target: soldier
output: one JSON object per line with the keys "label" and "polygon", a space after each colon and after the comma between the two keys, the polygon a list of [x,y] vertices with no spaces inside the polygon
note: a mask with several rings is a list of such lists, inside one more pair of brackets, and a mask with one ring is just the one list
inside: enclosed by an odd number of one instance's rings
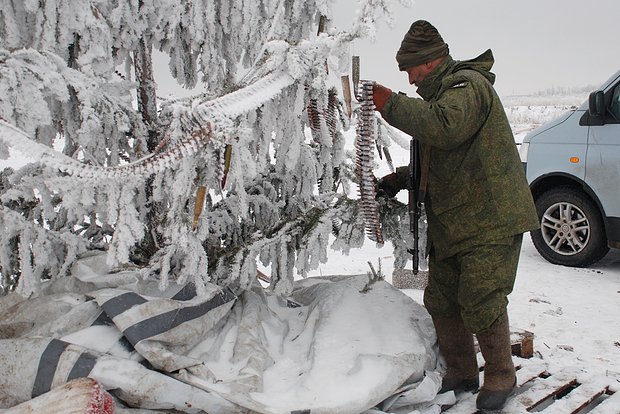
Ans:
{"label": "soldier", "polygon": [[[523,233],[539,227],[537,215],[508,121],[501,102],[493,87],[495,75],[490,72],[494,59],[490,49],[472,60],[456,61],[451,58],[448,47],[434,26],[426,21],[420,20],[413,23],[404,38],[396,56],[399,69],[407,73],[410,84],[418,86],[417,93],[424,99],[412,98],[375,83],[373,90],[375,107],[388,123],[417,139],[423,148],[430,146],[426,208],[428,222],[429,258],[429,282],[424,294],[424,304],[431,315],[437,332],[439,348],[448,364],[441,391],[473,391],[479,387],[479,375],[473,339],[475,333],[485,362],[484,380],[476,401],[478,410],[496,410],[502,408],[516,387],[516,377],[511,355],[509,323],[507,312],[508,296],[514,285]],[[378,181],[378,191],[393,197],[400,190],[408,187],[409,169],[405,166]]]}

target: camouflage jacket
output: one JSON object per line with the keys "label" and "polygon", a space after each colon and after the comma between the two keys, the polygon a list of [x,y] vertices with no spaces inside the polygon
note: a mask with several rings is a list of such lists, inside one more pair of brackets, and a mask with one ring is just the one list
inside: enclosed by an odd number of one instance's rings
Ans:
{"label": "camouflage jacket", "polygon": [[[539,224],[532,198],[507,117],[501,102],[492,85],[496,77],[490,70],[494,62],[492,51],[488,50],[477,58],[467,61],[454,61],[450,56],[420,83],[417,93],[425,99],[411,98],[401,94],[393,93],[380,113],[388,123],[419,140],[422,145],[431,145],[431,151],[426,204],[429,238],[434,247],[437,258],[447,257],[477,245],[492,243],[510,236],[538,228]],[[399,176],[405,176],[400,168]]]}

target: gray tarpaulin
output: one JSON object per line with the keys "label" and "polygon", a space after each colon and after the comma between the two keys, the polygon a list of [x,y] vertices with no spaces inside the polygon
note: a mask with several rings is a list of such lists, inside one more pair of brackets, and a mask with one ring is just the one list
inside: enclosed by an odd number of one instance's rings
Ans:
{"label": "gray tarpaulin", "polygon": [[25,299],[12,294],[0,299],[0,371],[0,408],[7,408],[42,394],[72,379],[88,376],[97,380],[117,399],[119,406],[138,407],[147,410],[222,413],[334,413],[435,412],[438,407],[437,390],[441,380],[437,370],[434,332],[428,315],[423,308],[387,283],[380,280],[365,290],[368,279],[364,276],[311,278],[296,282],[293,294],[288,300],[276,296],[258,285],[238,295],[230,289],[211,285],[199,295],[191,283],[159,291],[156,281],[144,281],[137,271],[109,272],[102,254],[79,260],[69,277],[48,282],[36,297]]}

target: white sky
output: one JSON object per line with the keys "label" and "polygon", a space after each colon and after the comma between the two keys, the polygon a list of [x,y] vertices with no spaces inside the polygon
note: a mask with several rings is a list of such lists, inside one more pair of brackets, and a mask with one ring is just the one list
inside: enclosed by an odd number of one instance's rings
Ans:
{"label": "white sky", "polygon": [[[385,23],[379,23],[376,43],[359,42],[353,51],[361,56],[361,78],[375,80],[391,88],[413,94],[414,89],[408,85],[404,74],[399,72],[394,57],[404,35],[413,21],[420,19],[428,20],[437,28],[450,48],[451,56],[458,60],[471,59],[491,47],[496,61],[493,71],[497,76],[496,87],[501,96],[538,92],[552,87],[573,87],[598,86],[620,68],[620,0],[522,0],[516,1],[490,0],[414,0],[412,7],[404,7],[393,0],[397,13],[393,29]],[[344,25],[354,17],[357,0],[336,0],[334,25]]]}

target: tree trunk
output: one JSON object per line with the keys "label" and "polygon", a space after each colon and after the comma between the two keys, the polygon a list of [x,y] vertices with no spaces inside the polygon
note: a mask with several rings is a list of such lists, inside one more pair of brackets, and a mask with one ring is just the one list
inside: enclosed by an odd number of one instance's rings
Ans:
{"label": "tree trunk", "polygon": [[[152,153],[161,141],[161,131],[159,127],[157,108],[156,85],[153,74],[152,61],[152,48],[151,43],[142,38],[138,47],[134,52],[134,62],[136,81],[138,82],[137,97],[138,110],[148,131],[147,146],[148,153]],[[152,201],[153,189],[153,179],[149,178],[145,185],[148,213],[147,211],[146,234],[141,243],[137,246],[132,259],[137,262],[146,264],[159,248],[161,236],[158,232],[158,228],[161,218],[161,205]]]}
{"label": "tree trunk", "polygon": [[154,151],[160,141],[160,132],[158,124],[156,86],[153,74],[151,44],[142,38],[138,47],[134,52],[135,77],[138,83],[137,97],[138,109],[148,130],[148,139],[147,144],[149,153]]}

